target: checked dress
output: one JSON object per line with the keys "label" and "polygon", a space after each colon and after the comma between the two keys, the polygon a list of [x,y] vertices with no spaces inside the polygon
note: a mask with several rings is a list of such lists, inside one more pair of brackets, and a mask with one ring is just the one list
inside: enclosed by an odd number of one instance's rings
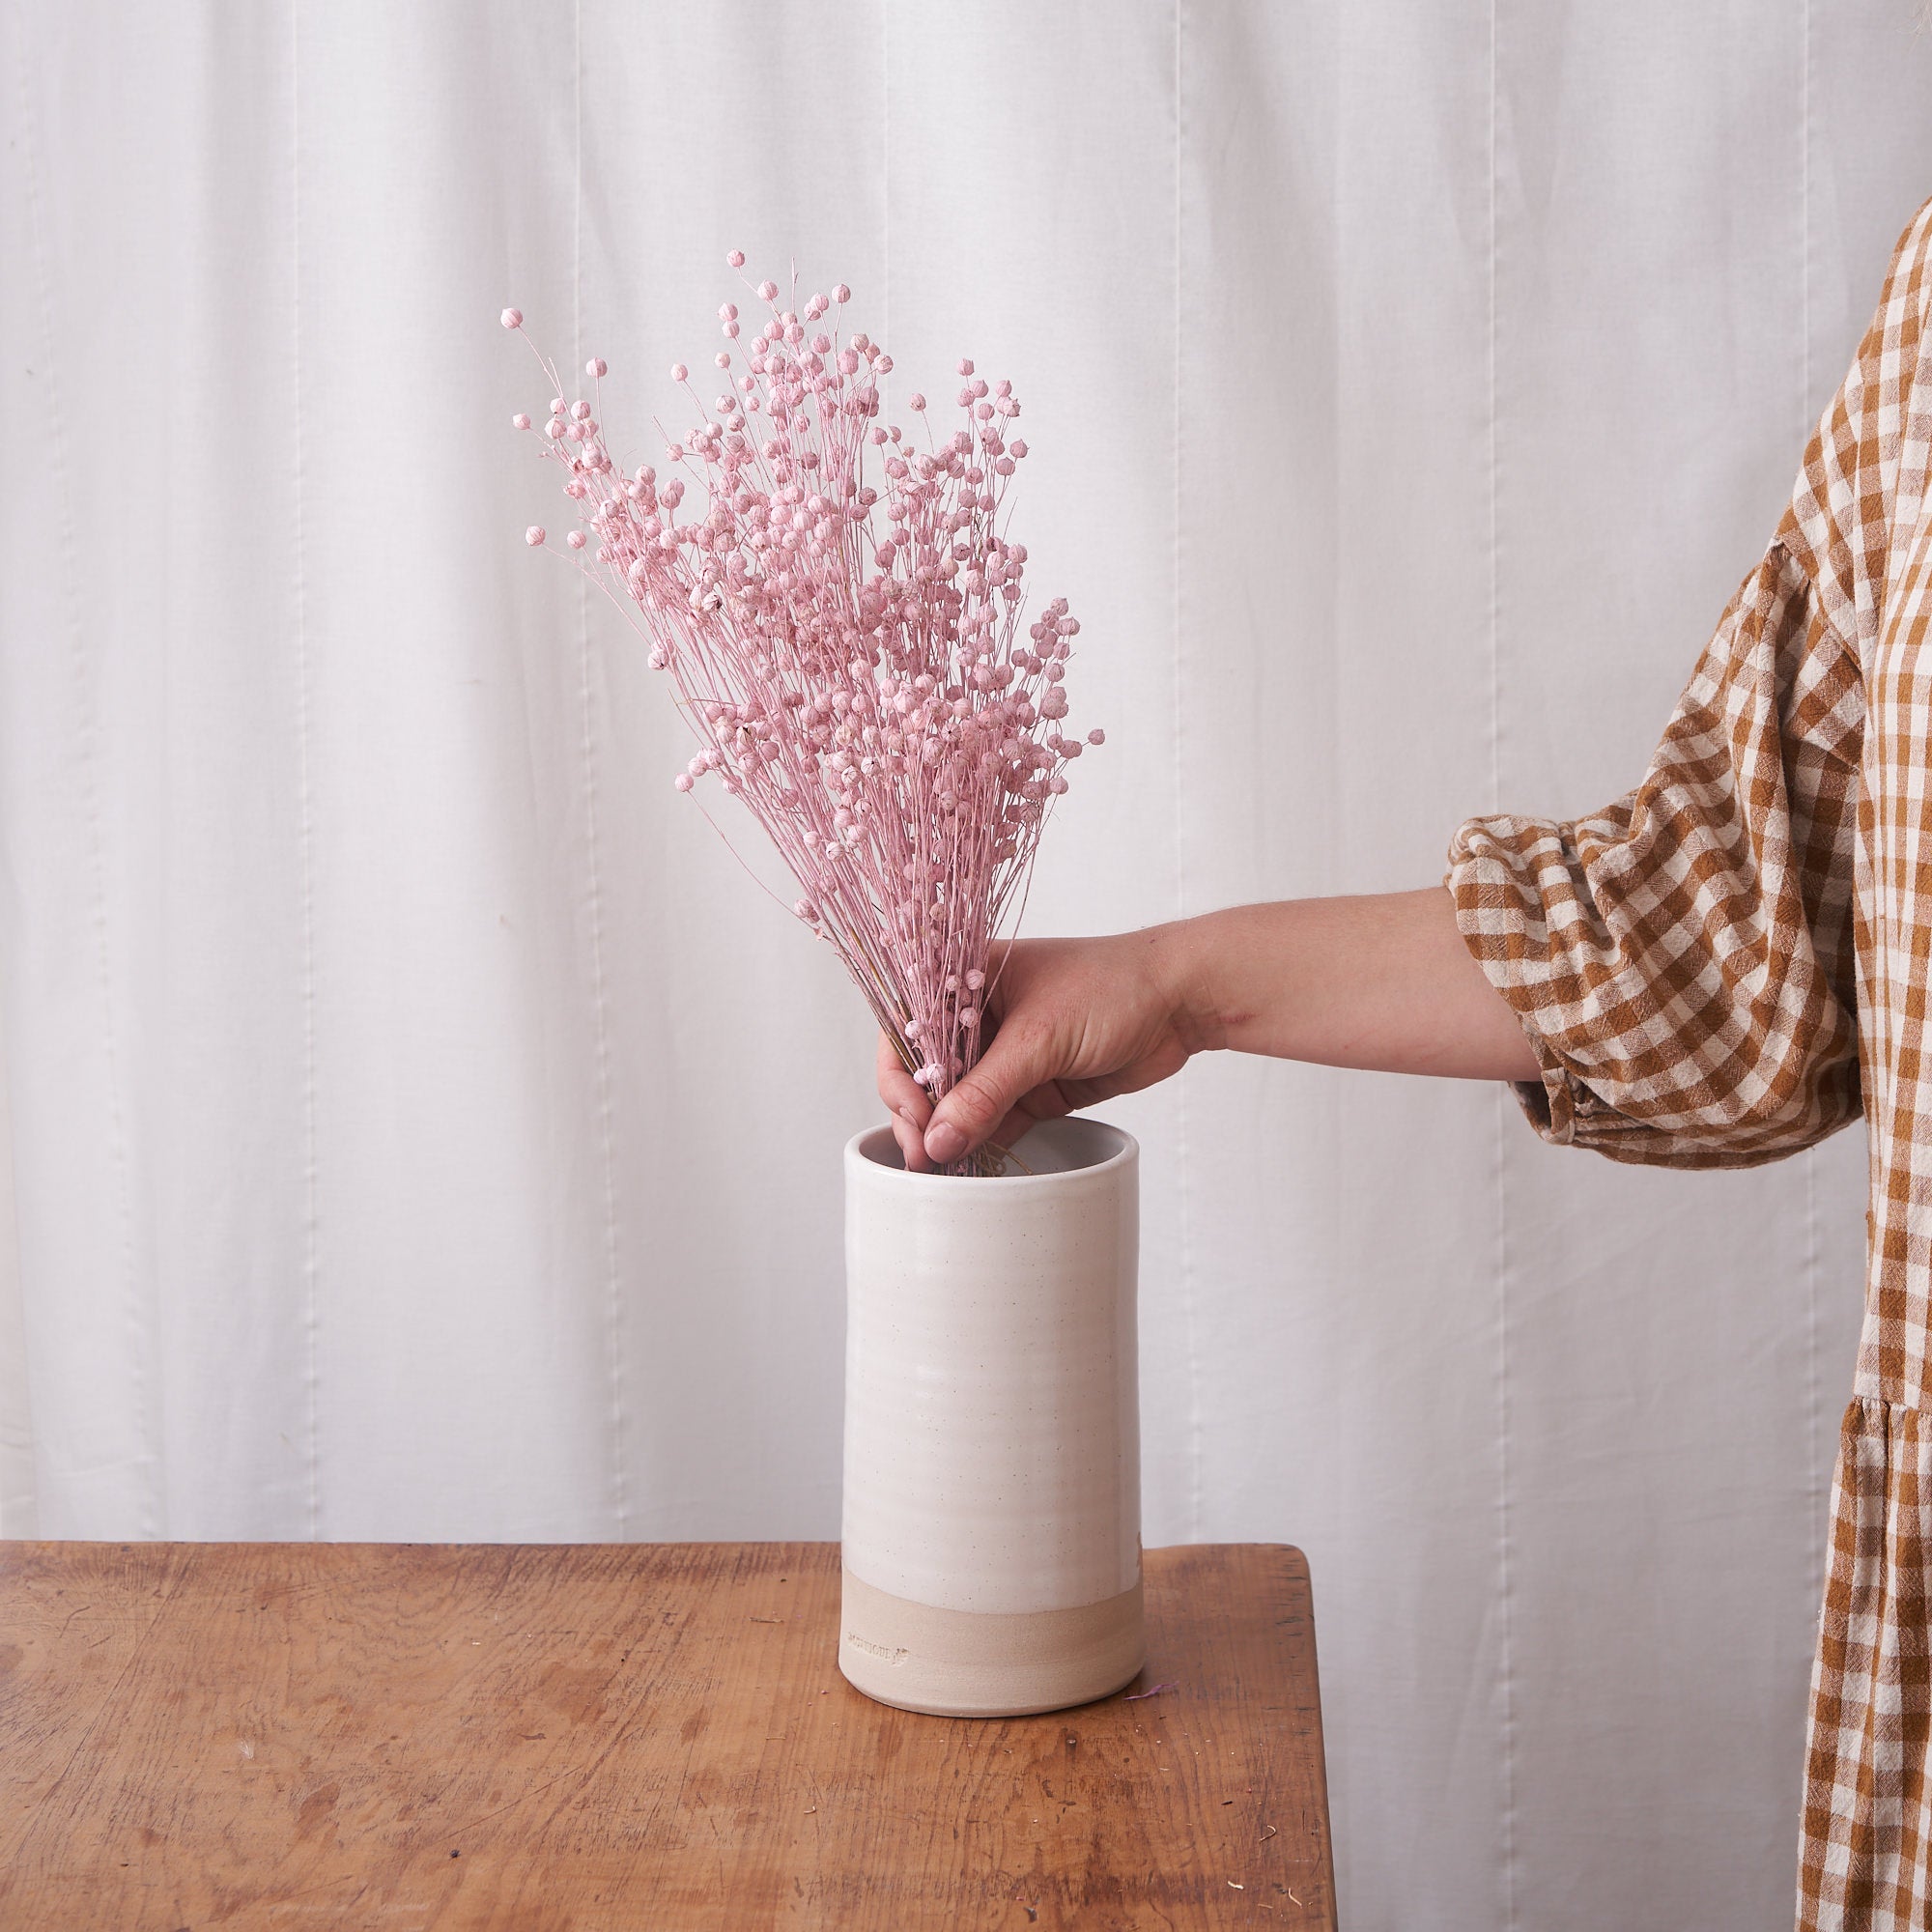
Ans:
{"label": "checked dress", "polygon": [[1800,1929],[1932,1926],[1932,1045],[1925,1035],[1932,962],[1932,202],[1907,227],[1848,379],[1824,414],[1775,538],[1723,614],[1637,787],[1600,812],[1568,823],[1500,814],[1468,821],[1454,834],[1446,875],[1465,943],[1520,1017],[1543,1076],[1517,1091],[1542,1135],[1623,1160],[1698,1167],[1753,1165],[1807,1147],[1862,1114],[1871,1154],[1865,1322],[1834,1475],[1828,1578],[1812,1682],[1798,1884]]}

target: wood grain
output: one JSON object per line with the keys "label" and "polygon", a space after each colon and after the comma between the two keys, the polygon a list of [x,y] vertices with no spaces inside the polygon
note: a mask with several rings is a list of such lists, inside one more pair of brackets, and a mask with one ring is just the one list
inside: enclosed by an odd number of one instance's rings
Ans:
{"label": "wood grain", "polygon": [[837,1545],[418,1546],[0,1544],[0,1923],[11,1931],[336,1925],[425,1932],[750,1932],[763,1926],[865,1928],[1332,1927],[1332,1880],[1310,1594],[1304,1558],[1283,1546],[1206,1546],[1147,1552],[1151,1667],[1128,1693],[1070,1712],[1009,1721],[926,1719],[870,1704],[837,1675]]}

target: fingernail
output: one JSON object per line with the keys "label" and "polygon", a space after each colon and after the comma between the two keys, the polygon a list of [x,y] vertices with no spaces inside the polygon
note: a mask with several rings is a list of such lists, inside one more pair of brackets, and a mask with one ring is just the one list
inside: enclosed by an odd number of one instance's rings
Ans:
{"label": "fingernail", "polygon": [[965,1151],[966,1144],[964,1135],[949,1122],[938,1122],[928,1128],[924,1138],[925,1151],[930,1158],[942,1164],[955,1160]]}
{"label": "fingernail", "polygon": [[916,1127],[918,1123],[915,1115],[909,1104],[901,1103],[896,1110],[897,1116]]}

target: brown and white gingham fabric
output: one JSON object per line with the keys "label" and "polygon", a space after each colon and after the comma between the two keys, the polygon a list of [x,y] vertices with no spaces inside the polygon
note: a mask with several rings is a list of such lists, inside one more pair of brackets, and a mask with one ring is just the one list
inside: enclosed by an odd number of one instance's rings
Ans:
{"label": "brown and white gingham fabric", "polygon": [[1929,202],[1900,239],[1879,307],[1844,385],[1825,413],[1776,537],[1724,613],[1637,788],[1597,814],[1567,823],[1499,814],[1467,822],[1453,838],[1447,876],[1466,943],[1520,1016],[1543,1075],[1518,1092],[1544,1137],[1626,1160],[1688,1166],[1747,1166],[1807,1147],[1863,1113],[1872,1161],[1865,1328],[1833,1486],[1832,1547],[1812,1690],[1796,1918],[1801,1929],[1932,1927],[1932,1068],[1925,1037],[1932,943],[1932,337],[1927,337]]}

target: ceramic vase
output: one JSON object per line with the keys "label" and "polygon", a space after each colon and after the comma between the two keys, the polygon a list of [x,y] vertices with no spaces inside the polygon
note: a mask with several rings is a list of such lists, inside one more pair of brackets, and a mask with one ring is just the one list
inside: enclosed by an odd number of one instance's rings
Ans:
{"label": "ceramic vase", "polygon": [[845,1149],[847,1293],[841,1671],[861,1691],[901,1709],[957,1717],[1012,1716],[1063,1708],[1111,1693],[1129,1682],[1143,1663],[1137,1352],[1138,1147],[1128,1134],[1092,1120],[1073,1118],[1038,1124],[1013,1150],[1028,1171],[982,1179],[907,1173],[889,1127],[858,1135]]}

